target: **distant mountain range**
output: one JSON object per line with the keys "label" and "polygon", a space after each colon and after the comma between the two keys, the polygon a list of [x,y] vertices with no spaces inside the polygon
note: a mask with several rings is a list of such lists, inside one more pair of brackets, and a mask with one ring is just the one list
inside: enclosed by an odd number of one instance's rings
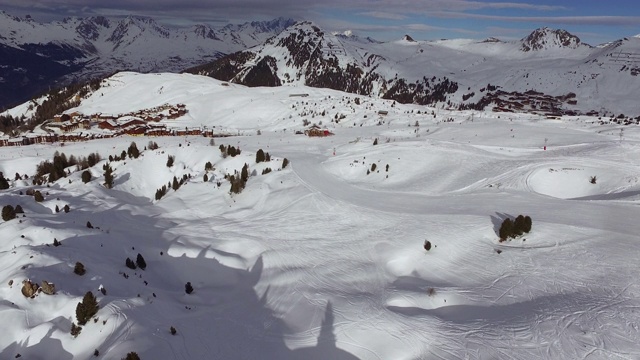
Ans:
{"label": "distant mountain range", "polygon": [[481,40],[456,39],[419,42],[407,34],[399,40],[384,42],[357,36],[350,32],[331,33],[308,21],[296,22],[282,18],[264,22],[252,22],[218,28],[202,25],[179,29],[170,29],[149,18],[131,16],[117,20],[101,17],[75,18],[44,24],[25,18],[16,18],[1,11],[0,19],[0,107],[31,98],[37,91],[122,70],[142,72],[189,72],[249,86],[268,86],[305,85],[394,100],[403,103],[431,104],[454,109],[484,109],[488,107],[501,111],[534,112],[549,116],[589,114],[639,116],[640,112],[635,95],[640,93],[640,37],[629,37],[594,47],[584,43],[575,35],[561,29],[539,28],[520,40],[508,41],[492,38]]}
{"label": "distant mountain range", "polygon": [[521,40],[505,42],[498,39],[417,41],[407,34],[400,40],[383,43],[346,34],[329,33],[310,22],[299,22],[258,46],[222,57],[208,64],[192,68],[187,71],[250,86],[276,86],[302,84],[391,99],[404,103],[433,104],[462,109],[483,109],[488,106],[505,111],[532,111],[551,116],[564,115],[593,114],[610,115],[615,114],[640,115],[634,94],[640,94],[640,39],[636,37],[622,39],[596,48],[582,43],[578,37],[564,30],[544,28],[537,29]]}
{"label": "distant mountain range", "polygon": [[130,16],[123,19],[112,19],[104,17],[71,18],[49,23],[38,23],[28,16],[22,19],[0,11],[0,108],[26,100],[47,88],[104,75],[120,70],[132,70],[142,72],[176,72],[262,43],[294,23],[291,19],[280,18],[270,21],[252,22],[236,25],[231,24],[220,28],[213,28],[207,25],[198,25],[188,28],[167,28],[150,18]]}

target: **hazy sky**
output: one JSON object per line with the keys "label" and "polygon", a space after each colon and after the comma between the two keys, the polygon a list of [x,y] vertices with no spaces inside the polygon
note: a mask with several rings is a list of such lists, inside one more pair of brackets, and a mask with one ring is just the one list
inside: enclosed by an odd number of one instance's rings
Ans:
{"label": "hazy sky", "polygon": [[342,31],[351,30],[357,34],[383,40],[394,40],[407,33],[416,39],[467,38],[483,39],[490,36],[506,39],[522,38],[536,28],[545,26],[565,29],[580,37],[583,41],[595,45],[624,37],[640,34],[640,0],[531,0],[522,2],[495,0],[299,0],[111,0],[106,1],[86,0],[55,0],[45,1],[23,0],[0,0],[0,8],[13,15],[23,16],[29,13],[35,20],[44,22],[69,16],[83,17],[97,15],[115,16],[140,15],[153,17],[167,25],[183,26],[201,23],[220,25],[256,20],[266,20],[281,16],[291,17],[297,20],[312,20],[328,31]]}

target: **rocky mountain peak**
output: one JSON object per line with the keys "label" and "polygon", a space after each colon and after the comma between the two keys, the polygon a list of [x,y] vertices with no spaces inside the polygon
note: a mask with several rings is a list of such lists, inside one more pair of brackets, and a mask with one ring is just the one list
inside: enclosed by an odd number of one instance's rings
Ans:
{"label": "rocky mountain peak", "polygon": [[409,35],[404,35],[402,39],[403,40],[409,42],[415,42],[415,40]]}
{"label": "rocky mountain peak", "polygon": [[526,52],[531,51],[537,51],[555,48],[567,48],[576,49],[582,45],[581,40],[576,36],[565,30],[559,29],[552,29],[545,27],[535,30],[526,37],[521,40],[522,42],[521,50]]}

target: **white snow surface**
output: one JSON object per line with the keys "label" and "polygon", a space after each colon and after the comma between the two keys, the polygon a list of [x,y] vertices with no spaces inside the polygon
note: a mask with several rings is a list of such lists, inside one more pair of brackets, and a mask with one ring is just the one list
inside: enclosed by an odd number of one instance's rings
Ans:
{"label": "white snow surface", "polygon": [[[146,359],[640,359],[640,283],[636,271],[640,248],[640,162],[640,133],[637,126],[598,125],[598,118],[580,117],[548,120],[532,115],[449,111],[364,97],[357,106],[352,94],[303,87],[249,88],[192,75],[119,73],[75,110],[85,113],[122,113],[169,103],[184,103],[189,111],[175,126],[213,126],[237,130],[240,136],[211,140],[203,137],[123,137],[75,143],[0,148],[0,168],[12,187],[0,192],[0,205],[22,205],[26,216],[0,223],[0,320],[3,325],[0,340],[0,359],[89,359],[97,349],[100,359],[120,359],[133,350]],[[38,162],[52,159],[55,150],[76,157],[99,151],[103,158],[121,153],[134,141],[142,152],[139,158],[110,162],[115,174],[114,189],[102,187],[104,160],[89,170],[94,178],[85,184],[74,166],[69,176],[49,185],[31,185]],[[100,310],[75,339],[69,332],[77,304],[88,290],[97,296]],[[529,214],[533,220],[532,232],[500,244],[497,233],[503,218]],[[23,280],[55,282],[57,294],[26,298],[19,291]],[[246,164],[254,171],[242,193],[231,195],[225,176]],[[303,118],[335,132],[335,136],[311,139],[293,132],[304,129]],[[156,189],[188,173],[191,177],[184,186],[155,201]],[[141,253],[148,266],[146,270],[125,268],[125,259]],[[241,147],[241,155],[223,158],[218,145]],[[39,203],[24,193],[29,189],[41,190],[46,199]],[[258,148],[270,153],[271,162],[255,163]],[[76,262],[83,262],[88,272],[81,277],[72,272]],[[150,140],[158,143],[158,150],[142,150]],[[207,161],[215,167],[203,181]],[[14,180],[15,173],[30,175],[29,180]],[[195,289],[189,296],[183,289],[189,281]],[[422,248],[426,239],[434,245],[428,253]],[[166,167],[167,156],[175,156],[174,166]],[[293,93],[309,93],[305,98],[288,97]],[[71,212],[54,212],[68,203]],[[390,111],[384,118],[377,115],[379,108]],[[339,123],[331,122],[337,114],[345,116]],[[282,170],[284,157],[291,163]],[[261,176],[267,166],[274,171]],[[51,246],[55,238],[63,245]]]}

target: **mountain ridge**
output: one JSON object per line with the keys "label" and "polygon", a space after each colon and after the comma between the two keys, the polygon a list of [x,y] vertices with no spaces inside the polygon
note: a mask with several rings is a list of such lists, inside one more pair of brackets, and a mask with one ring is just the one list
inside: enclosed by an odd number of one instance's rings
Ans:
{"label": "mountain ridge", "polygon": [[[462,109],[483,109],[487,106],[497,106],[509,111],[533,110],[555,115],[599,112],[603,115],[614,113],[638,113],[637,107],[627,101],[619,102],[621,88],[631,91],[640,91],[640,66],[633,55],[623,59],[615,52],[640,53],[640,44],[636,38],[628,39],[600,48],[582,43],[578,37],[560,29],[539,28],[520,40],[506,42],[493,38],[484,41],[460,40],[416,41],[407,36],[400,40],[381,43],[354,42],[344,35],[326,32],[313,23],[308,21],[297,23],[261,45],[226,56],[208,64],[189,69],[186,72],[203,75],[250,86],[308,85],[395,100],[403,103],[434,104]],[[544,100],[529,96],[519,96],[530,91],[544,95]],[[528,104],[513,100],[516,96]]]}
{"label": "mountain ridge", "polygon": [[[28,57],[26,64],[37,64],[29,67],[14,67],[15,61],[9,58],[0,59],[0,93],[5,94],[0,107],[25,101],[44,89],[102,76],[116,71],[129,69],[144,72],[178,71],[261,43],[293,23],[293,19],[279,18],[269,21],[256,21],[239,24],[230,24],[216,29],[204,23],[185,28],[169,28],[148,17],[131,15],[124,18],[111,18],[103,16],[85,17],[68,17],[62,20],[45,23],[37,22],[30,17],[22,18],[10,15],[3,11],[0,15],[0,44],[18,50],[10,52],[22,58]],[[46,63],[45,59],[58,63],[64,70],[42,75],[43,69],[38,69],[37,62]]]}

